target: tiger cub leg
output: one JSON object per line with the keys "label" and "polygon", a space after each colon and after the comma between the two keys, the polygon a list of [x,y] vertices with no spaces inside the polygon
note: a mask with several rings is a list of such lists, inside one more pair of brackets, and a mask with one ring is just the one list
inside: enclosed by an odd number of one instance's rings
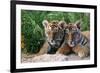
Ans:
{"label": "tiger cub leg", "polygon": [[58,54],[64,54],[65,55],[70,53],[71,52],[71,48],[67,45],[64,46],[58,49],[59,50],[55,53]]}
{"label": "tiger cub leg", "polygon": [[79,57],[83,58],[89,56],[90,51],[89,48],[87,48],[83,46],[78,45],[72,49],[76,54],[78,54]]}
{"label": "tiger cub leg", "polygon": [[45,42],[40,50],[36,55],[37,56],[39,56],[47,53],[49,45],[48,42]]}

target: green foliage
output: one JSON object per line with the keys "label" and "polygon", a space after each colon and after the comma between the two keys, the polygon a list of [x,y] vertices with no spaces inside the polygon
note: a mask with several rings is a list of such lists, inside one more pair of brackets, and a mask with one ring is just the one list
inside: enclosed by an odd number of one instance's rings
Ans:
{"label": "green foliage", "polygon": [[51,12],[48,14],[47,15],[45,18],[46,19],[49,21],[56,20],[60,20],[58,21],[63,20],[64,20],[64,13],[60,12]]}
{"label": "green foliage", "polygon": [[60,20],[58,21],[62,20],[66,21],[68,23],[73,23],[78,20],[81,19],[82,19],[82,30],[89,30],[90,22],[89,23],[90,18],[89,17],[89,13],[83,13],[67,12],[58,12],[52,11],[54,12],[50,11],[42,11],[26,10],[21,10],[21,34],[25,35],[24,36],[25,42],[24,40],[25,46],[25,48],[28,53],[37,53],[43,44],[45,40],[44,39],[45,35],[44,32],[44,27],[43,29],[42,21],[46,19],[46,20],[50,21],[55,20]]}

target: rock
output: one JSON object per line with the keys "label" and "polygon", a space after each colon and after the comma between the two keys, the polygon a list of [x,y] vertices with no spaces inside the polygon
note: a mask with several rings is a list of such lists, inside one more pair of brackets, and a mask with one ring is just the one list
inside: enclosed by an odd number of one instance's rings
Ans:
{"label": "rock", "polygon": [[60,54],[52,54],[54,55],[50,54],[45,54],[43,55],[34,57],[32,60],[34,62],[45,62],[58,61],[67,61],[68,60],[67,56]]}
{"label": "rock", "polygon": [[89,60],[91,58],[89,57],[83,58],[83,59],[78,56],[74,54],[67,55],[59,54],[42,54],[44,55],[37,56],[31,55],[29,55],[25,56],[27,55],[22,56],[22,58],[21,62],[24,63],[29,63],[30,61],[30,63],[43,62],[52,62],[57,61],[55,62],[62,61],[69,61],[82,60]]}
{"label": "rock", "polygon": [[23,57],[22,59],[22,63],[33,62],[47,62],[60,61],[67,61],[68,60],[67,56],[60,54],[43,54],[43,55],[32,57],[27,58],[29,57]]}

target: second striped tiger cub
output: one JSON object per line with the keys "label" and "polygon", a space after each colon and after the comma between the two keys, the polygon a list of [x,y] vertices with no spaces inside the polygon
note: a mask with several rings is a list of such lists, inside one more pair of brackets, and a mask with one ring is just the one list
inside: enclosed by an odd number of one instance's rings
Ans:
{"label": "second striped tiger cub", "polygon": [[80,21],[77,21],[77,22],[73,24],[74,23],[71,23],[67,25],[66,26],[66,33],[65,40],[61,48],[58,48],[60,49],[56,52],[58,53],[67,54],[71,52],[73,52],[77,54],[78,54],[78,56],[82,58],[88,56],[89,56],[90,50],[90,44],[89,37],[86,37],[84,33],[81,32],[80,27]]}

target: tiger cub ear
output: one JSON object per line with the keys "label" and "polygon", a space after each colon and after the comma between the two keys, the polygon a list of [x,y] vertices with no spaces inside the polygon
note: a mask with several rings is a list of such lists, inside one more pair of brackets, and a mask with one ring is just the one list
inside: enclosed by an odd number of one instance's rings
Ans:
{"label": "tiger cub ear", "polygon": [[64,29],[66,25],[66,22],[64,21],[60,21],[58,24],[58,25],[60,29]]}
{"label": "tiger cub ear", "polygon": [[74,25],[79,29],[81,29],[81,26],[82,20],[77,20],[79,21],[76,21]]}
{"label": "tiger cub ear", "polygon": [[49,23],[47,20],[43,20],[42,23],[45,28],[47,28],[47,27]]}

